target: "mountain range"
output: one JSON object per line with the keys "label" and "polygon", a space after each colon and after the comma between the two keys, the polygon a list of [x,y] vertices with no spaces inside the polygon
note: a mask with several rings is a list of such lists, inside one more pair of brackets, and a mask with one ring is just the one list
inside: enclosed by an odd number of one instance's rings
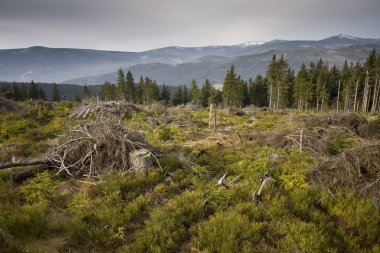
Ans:
{"label": "mountain range", "polygon": [[107,51],[84,49],[48,48],[39,46],[20,49],[10,49],[0,50],[0,81],[28,81],[82,84],[100,84],[106,81],[114,82],[116,78],[116,72],[118,68],[122,68],[126,71],[131,70],[136,81],[140,75],[146,76],[156,80],[159,84],[164,82],[169,85],[175,85],[189,83],[193,78],[202,84],[207,77],[212,83],[221,83],[229,67],[234,64],[237,72],[241,75],[243,79],[253,78],[258,74],[264,74],[273,54],[283,54],[291,67],[297,70],[303,62],[307,64],[312,61],[316,61],[320,58],[332,65],[342,65],[346,59],[349,62],[362,61],[366,59],[373,48],[380,52],[380,39],[360,38],[347,35],[338,35],[316,41],[310,40],[274,40],[267,42],[251,42],[228,46],[184,47],[168,47],[139,52],[129,52]]}

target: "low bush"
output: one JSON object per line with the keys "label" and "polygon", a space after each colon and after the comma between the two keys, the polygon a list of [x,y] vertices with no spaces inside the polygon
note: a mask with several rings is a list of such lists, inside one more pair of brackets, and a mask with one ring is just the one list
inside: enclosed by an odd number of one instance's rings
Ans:
{"label": "low bush", "polygon": [[125,252],[169,252],[178,252],[181,247],[184,243],[188,234],[188,228],[193,224],[204,218],[206,214],[203,205],[203,193],[197,191],[195,192],[185,192],[182,194],[177,196],[171,200],[163,207],[154,209],[151,213],[150,218],[146,221],[145,226],[142,230],[138,231],[134,237],[134,242],[125,248]]}
{"label": "low bush", "polygon": [[43,172],[38,174],[27,183],[29,184],[22,186],[21,190],[24,196],[25,200],[30,203],[34,203],[47,204],[53,199],[57,184],[52,175],[48,172]]}

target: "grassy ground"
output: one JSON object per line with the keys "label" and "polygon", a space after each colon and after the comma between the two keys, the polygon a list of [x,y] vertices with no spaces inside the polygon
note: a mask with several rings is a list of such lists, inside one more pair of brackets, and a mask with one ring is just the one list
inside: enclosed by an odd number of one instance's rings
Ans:
{"label": "grassy ground", "polygon": [[[225,110],[217,113],[217,129],[208,128],[208,113],[207,109],[191,112],[176,108],[168,111],[171,118],[194,123],[186,127],[168,124],[153,125],[151,119],[162,112],[151,109],[149,114],[139,113],[128,116],[121,122],[127,127],[144,131],[150,143],[162,150],[164,155],[159,161],[163,171],[158,168],[145,173],[111,174],[100,179],[78,178],[74,179],[45,172],[21,183],[13,183],[10,178],[11,170],[0,171],[0,249],[4,252],[380,252],[380,217],[378,201],[348,187],[338,186],[333,189],[326,189],[312,183],[309,176],[318,165],[364,143],[377,141],[376,137],[362,137],[347,133],[330,138],[325,152],[300,151],[298,145],[289,145],[285,148],[273,137],[282,132],[299,132],[305,113],[286,111],[271,113],[249,108],[244,116],[229,115]],[[13,156],[20,160],[40,157],[54,139],[66,129],[83,121],[71,119],[67,117],[74,104],[61,103],[53,107],[35,108],[34,104],[25,104],[26,112],[1,115],[0,161],[5,162]],[[253,202],[252,195],[260,187],[260,177],[271,168],[274,180],[264,187],[261,203]],[[226,182],[240,176],[228,189],[216,185],[218,179],[227,172]],[[377,115],[372,115],[371,131],[378,131],[379,120]],[[285,159],[274,164],[269,163],[272,154],[281,154]],[[173,178],[166,177],[166,172],[172,172]]]}

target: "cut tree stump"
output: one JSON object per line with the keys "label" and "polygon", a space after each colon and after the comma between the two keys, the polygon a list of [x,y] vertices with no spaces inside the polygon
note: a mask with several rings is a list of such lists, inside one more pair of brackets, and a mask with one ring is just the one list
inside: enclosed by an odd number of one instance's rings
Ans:
{"label": "cut tree stump", "polygon": [[129,155],[131,167],[131,170],[138,171],[138,172],[145,171],[154,167],[153,162],[153,156],[151,152],[149,150],[145,149],[140,149],[132,151],[131,151]]}

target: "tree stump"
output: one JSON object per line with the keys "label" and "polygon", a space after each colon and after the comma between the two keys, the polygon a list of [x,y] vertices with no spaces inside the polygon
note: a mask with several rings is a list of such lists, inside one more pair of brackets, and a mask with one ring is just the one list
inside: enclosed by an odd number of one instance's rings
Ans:
{"label": "tree stump", "polygon": [[145,149],[137,149],[139,150],[134,150],[129,153],[130,162],[132,170],[140,172],[145,171],[154,167],[153,162],[153,156],[151,152],[149,150]]}

